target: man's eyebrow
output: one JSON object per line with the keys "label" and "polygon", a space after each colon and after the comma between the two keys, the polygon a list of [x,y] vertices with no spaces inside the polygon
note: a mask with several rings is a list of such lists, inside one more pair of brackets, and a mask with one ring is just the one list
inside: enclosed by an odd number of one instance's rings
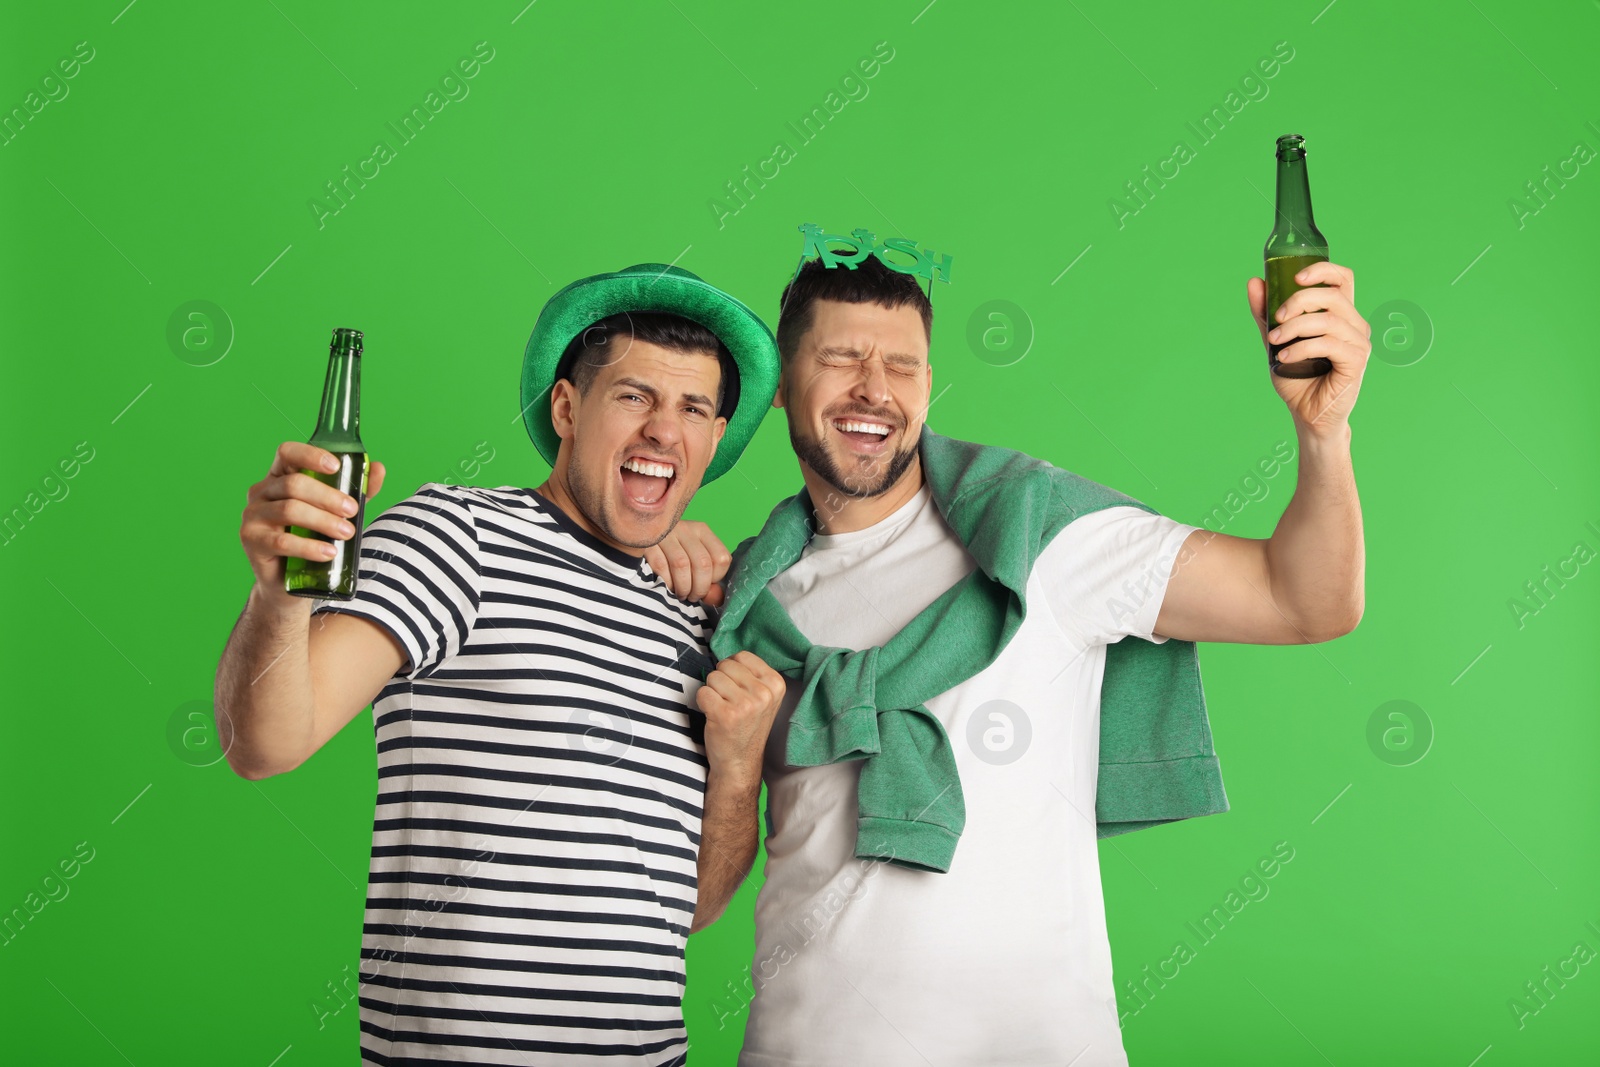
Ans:
{"label": "man's eyebrow", "polygon": [[[634,391],[646,394],[654,401],[660,398],[660,391],[653,386],[640,380],[632,378],[622,378],[613,383],[613,388],[625,387]],[[687,393],[682,396],[683,400],[700,405],[709,409],[714,405],[710,398],[698,393]]]}
{"label": "man's eyebrow", "polygon": [[701,394],[693,393],[686,393],[681,397],[685,401],[696,404],[708,409],[713,406],[711,399]]}
{"label": "man's eyebrow", "polygon": [[622,378],[613,383],[613,388],[626,388],[646,394],[653,399],[659,398],[659,391],[653,386],[640,380],[632,378]]}
{"label": "man's eyebrow", "polygon": [[[819,346],[818,350],[819,354],[827,356],[842,356],[858,359],[864,358],[861,350],[852,346]],[[922,360],[914,354],[902,352],[886,352],[883,357],[885,361],[906,364],[921,364]]]}

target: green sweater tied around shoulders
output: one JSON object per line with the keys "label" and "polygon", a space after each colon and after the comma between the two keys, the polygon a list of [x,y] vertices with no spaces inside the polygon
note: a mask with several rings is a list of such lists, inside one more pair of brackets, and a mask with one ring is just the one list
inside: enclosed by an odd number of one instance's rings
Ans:
{"label": "green sweater tied around shoulders", "polygon": [[[795,768],[862,759],[856,856],[926,871],[948,872],[966,818],[963,794],[950,739],[925,703],[986,669],[1014,636],[1026,614],[1025,589],[1036,559],[1058,532],[1076,518],[1116,504],[1156,510],[1107,487],[1017,451],[945,438],[924,427],[918,444],[924,478],[939,512],[978,564],[974,570],[938,597],[884,645],[858,650],[815,645],[800,632],[766,584],[798,560],[814,532],[812,504],[805,489],[777,504],[759,534],[738,545],[729,570],[725,602],[710,646],[717,661],[747,649],[801,685],[788,729],[785,758]],[[1101,700],[1097,837],[1106,837],[1228,809],[1204,703],[1195,643],[1175,640],[1158,643],[1130,637],[1107,646]]]}

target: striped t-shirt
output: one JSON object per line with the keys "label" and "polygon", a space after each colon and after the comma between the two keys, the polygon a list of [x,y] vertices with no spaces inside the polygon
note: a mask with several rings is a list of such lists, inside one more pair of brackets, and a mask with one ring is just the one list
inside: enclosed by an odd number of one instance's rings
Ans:
{"label": "striped t-shirt", "polygon": [[350,601],[319,600],[313,611],[358,614],[396,635],[409,659],[373,702],[379,777],[358,984],[362,1060],[379,1063],[680,1065],[687,1047],[682,1014],[686,940],[697,897],[697,863],[706,772],[704,722],[693,700],[709,661],[707,610],[676,599],[642,559],[605,545],[532,489],[426,485],[367,526],[362,535],[357,596]]}

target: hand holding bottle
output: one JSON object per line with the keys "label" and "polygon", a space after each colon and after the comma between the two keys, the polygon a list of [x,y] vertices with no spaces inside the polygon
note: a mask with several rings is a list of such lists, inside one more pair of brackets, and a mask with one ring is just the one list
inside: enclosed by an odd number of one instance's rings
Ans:
{"label": "hand holding bottle", "polygon": [[1293,279],[1303,286],[1284,300],[1270,323],[1266,320],[1267,288],[1264,279],[1252,277],[1247,282],[1247,300],[1266,347],[1280,346],[1277,361],[1290,368],[1303,361],[1320,360],[1331,365],[1327,373],[1312,378],[1270,374],[1275,389],[1290,408],[1297,424],[1318,432],[1334,429],[1348,420],[1371,351],[1370,326],[1354,307],[1354,271],[1324,260],[1302,268]]}
{"label": "hand holding bottle", "polygon": [[[329,542],[291,534],[286,527],[293,525],[343,542],[355,535],[361,502],[303,471],[310,470],[332,475],[339,470],[340,460],[327,449],[300,442],[284,442],[278,449],[268,475],[249,489],[239,536],[261,591],[276,601],[289,597],[284,588],[286,556],[325,564],[335,557],[336,546]],[[384,480],[384,464],[371,462],[366,497],[376,496]]]}

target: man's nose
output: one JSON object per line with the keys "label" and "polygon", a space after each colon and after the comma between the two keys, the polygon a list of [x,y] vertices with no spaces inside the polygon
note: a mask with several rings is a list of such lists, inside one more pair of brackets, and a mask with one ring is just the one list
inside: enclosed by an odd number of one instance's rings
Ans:
{"label": "man's nose", "polygon": [[641,432],[656,448],[663,450],[671,449],[684,439],[684,431],[682,421],[676,413],[664,407],[657,407],[646,419]]}
{"label": "man's nose", "polygon": [[861,372],[853,392],[854,396],[875,407],[883,407],[890,397],[886,367],[881,358],[869,357],[862,362]]}

